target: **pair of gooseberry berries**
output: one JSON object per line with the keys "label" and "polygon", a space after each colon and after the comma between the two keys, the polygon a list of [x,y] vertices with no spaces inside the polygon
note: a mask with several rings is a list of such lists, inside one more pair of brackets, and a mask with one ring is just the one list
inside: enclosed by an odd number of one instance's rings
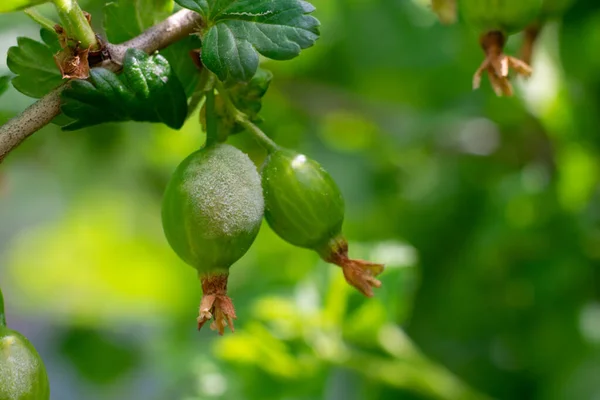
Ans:
{"label": "pair of gooseberry berries", "polygon": [[236,317],[233,303],[227,295],[227,280],[230,267],[248,251],[258,233],[264,216],[272,229],[282,238],[293,245],[314,250],[326,261],[340,266],[347,281],[368,297],[373,295],[372,287],[379,287],[380,283],[375,277],[383,271],[383,265],[360,260],[353,260],[348,257],[348,244],[341,232],[344,216],[344,201],[339,189],[329,174],[315,161],[287,149],[276,148],[270,152],[259,174],[254,164],[246,154],[233,146],[221,143],[209,146],[192,153],[176,169],[166,189],[163,201],[162,218],[164,231],[170,245],[179,257],[198,271],[203,291],[198,320],[199,329],[213,317],[212,327],[222,335],[227,324],[233,332],[233,321]]}

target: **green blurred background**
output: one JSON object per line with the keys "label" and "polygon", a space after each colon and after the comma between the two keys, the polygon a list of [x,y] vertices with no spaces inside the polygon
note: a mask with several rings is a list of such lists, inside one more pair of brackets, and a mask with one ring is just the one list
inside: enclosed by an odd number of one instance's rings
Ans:
{"label": "green blurred background", "polygon": [[[316,254],[287,245],[265,225],[251,250],[231,270],[230,293],[238,309],[237,332],[221,337],[207,329],[197,333],[195,321],[201,290],[193,269],[178,260],[163,237],[160,219],[161,195],[174,167],[205,140],[194,115],[180,132],[149,124],[106,125],[75,132],[61,132],[55,125],[44,128],[11,154],[0,167],[0,282],[6,298],[9,324],[29,337],[44,358],[50,376],[53,400],[224,399],[230,400],[513,399],[595,399],[600,397],[600,129],[600,4],[595,0],[579,0],[561,21],[553,21],[545,29],[535,57],[533,79],[516,82],[515,98],[496,98],[485,79],[481,90],[471,91],[471,76],[483,58],[474,33],[462,25],[441,26],[423,0],[314,0],[323,35],[316,45],[291,62],[263,62],[276,75],[263,107],[264,129],[278,142],[319,160],[339,183],[347,202],[345,229],[353,256],[387,263],[382,286],[373,299],[365,299],[345,284],[340,270],[319,260]],[[22,14],[0,15],[0,55],[16,42],[17,35],[38,38],[38,27]],[[0,121],[7,120],[33,101],[12,89],[0,97]],[[260,165],[265,153],[244,133],[231,139]],[[83,2],[100,27],[102,0]],[[517,53],[521,37],[512,36],[506,51]],[[0,60],[0,75],[8,71],[4,58]]]}

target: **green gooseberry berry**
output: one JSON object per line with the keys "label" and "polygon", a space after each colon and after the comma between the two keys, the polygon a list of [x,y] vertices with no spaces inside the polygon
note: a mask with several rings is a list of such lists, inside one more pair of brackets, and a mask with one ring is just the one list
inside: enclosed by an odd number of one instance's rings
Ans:
{"label": "green gooseberry berry", "polygon": [[372,287],[380,287],[380,282],[374,277],[383,271],[383,265],[360,260],[353,260],[348,257],[348,244],[342,233],[342,227],[344,219],[344,200],[338,187],[330,175],[314,160],[290,150],[278,148],[270,153],[261,170],[265,205],[265,218],[272,229],[284,240],[296,246],[314,250],[326,261],[340,266],[347,281],[368,297],[373,295]]}
{"label": "green gooseberry berry", "polygon": [[542,0],[459,0],[459,10],[464,20],[481,34],[496,31],[502,32],[505,36],[521,31],[530,23],[536,19],[542,7]]}
{"label": "green gooseberry berry", "polygon": [[6,326],[2,293],[0,290],[0,400],[47,400],[51,397],[48,378],[44,364],[40,356],[28,339],[19,332],[10,329]]}
{"label": "green gooseberry berry", "polygon": [[217,144],[197,151],[188,156],[176,169],[165,191],[162,207],[162,220],[164,232],[170,245],[179,257],[197,270],[202,283],[203,294],[198,321],[198,329],[214,316],[216,322],[211,326],[222,334],[226,323],[233,332],[233,324],[232,320],[236,318],[233,304],[227,294],[227,280],[229,268],[247,252],[258,234],[263,216],[264,206],[260,177],[255,166],[248,156],[233,146],[226,144]]}
{"label": "green gooseberry berry", "polygon": [[574,4],[575,0],[543,0],[541,12],[540,19],[546,19],[559,17],[563,14]]}

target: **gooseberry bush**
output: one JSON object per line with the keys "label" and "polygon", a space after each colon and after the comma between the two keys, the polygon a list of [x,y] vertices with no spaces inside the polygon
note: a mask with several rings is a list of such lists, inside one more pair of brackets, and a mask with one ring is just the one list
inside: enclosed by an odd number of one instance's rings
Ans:
{"label": "gooseberry bush", "polygon": [[[226,290],[230,268],[251,248],[264,218],[275,233],[290,244],[315,251],[324,261],[339,266],[347,282],[367,297],[374,296],[384,265],[351,258],[342,230],[344,218],[344,198],[332,177],[313,158],[279,146],[259,126],[262,97],[267,93],[273,74],[260,66],[261,57],[277,60],[291,60],[319,39],[319,21],[313,16],[314,7],[304,0],[116,0],[105,5],[103,15],[91,15],[82,10],[76,0],[2,0],[0,12],[24,12],[41,26],[39,39],[20,37],[6,56],[12,76],[0,77],[0,93],[11,83],[19,92],[39,100],[0,128],[0,162],[25,139],[50,122],[67,131],[105,123],[132,121],[162,123],[177,131],[191,115],[199,115],[198,130],[206,131],[206,142],[179,164],[165,190],[162,208],[162,223],[167,242],[178,256],[197,271],[203,292],[197,320],[198,330],[208,322],[221,336],[227,327],[234,331],[235,307]],[[562,13],[572,0],[432,0],[431,7],[443,23],[465,22],[478,34],[485,58],[473,77],[473,88],[479,88],[484,72],[498,95],[513,95],[510,69],[526,77],[533,73],[530,63],[533,45],[545,21]],[[34,348],[22,335],[6,328],[0,293],[0,399],[49,399],[49,386],[43,363]],[[264,164],[258,169],[246,154],[226,142],[231,135],[251,134],[268,152]],[[504,54],[504,47],[509,35],[525,31],[521,58]],[[45,1],[55,5],[54,20],[34,8]],[[96,33],[89,22],[100,18],[104,29]]]}

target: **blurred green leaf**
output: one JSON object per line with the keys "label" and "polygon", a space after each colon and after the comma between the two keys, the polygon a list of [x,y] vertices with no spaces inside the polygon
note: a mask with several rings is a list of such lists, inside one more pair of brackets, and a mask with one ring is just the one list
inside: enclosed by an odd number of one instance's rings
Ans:
{"label": "blurred green leaf", "polygon": [[[195,319],[194,308],[189,302],[199,296],[200,288],[193,270],[178,260],[166,243],[160,225],[160,214],[152,211],[156,205],[146,196],[136,191],[123,192],[106,187],[84,188],[83,181],[103,179],[100,174],[94,179],[89,174],[73,187],[77,200],[72,200],[64,218],[54,221],[42,221],[12,242],[10,248],[10,264],[11,287],[23,294],[20,308],[42,301],[46,306],[33,310],[40,317],[47,312],[52,312],[56,323],[89,328],[148,323],[166,315],[175,316],[184,310],[186,326]],[[49,175],[45,174],[38,180],[38,187],[50,192],[50,186],[43,185]],[[45,257],[40,258],[30,251],[32,245]],[[83,165],[88,157],[82,157],[77,164]],[[81,218],[86,215],[86,223],[81,223]],[[90,204],[95,211],[89,215]],[[70,173],[68,167],[61,175]],[[85,154],[82,147],[77,153]],[[100,133],[94,137],[105,138]],[[39,278],[31,280],[34,273]],[[96,160],[106,159],[100,155]],[[11,203],[13,210],[19,208]],[[70,250],[65,252],[66,243]]]}
{"label": "blurred green leaf", "polygon": [[16,11],[31,7],[50,1],[51,0],[3,0],[0,4],[0,13],[4,13]]}
{"label": "blurred green leaf", "polygon": [[59,340],[59,350],[76,368],[79,373],[86,379],[98,385],[109,384],[121,378],[135,368],[141,362],[141,353],[137,341],[130,339],[117,338],[97,330],[88,328],[72,327],[62,334]]}

